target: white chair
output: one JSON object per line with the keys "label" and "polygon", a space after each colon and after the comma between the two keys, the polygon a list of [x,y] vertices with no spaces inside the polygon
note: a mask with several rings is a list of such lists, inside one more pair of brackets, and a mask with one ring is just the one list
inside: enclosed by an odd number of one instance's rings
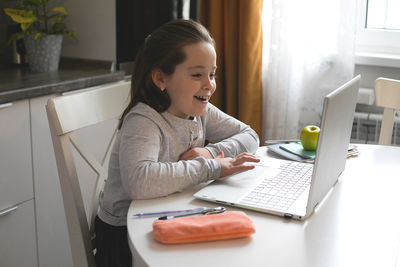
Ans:
{"label": "white chair", "polygon": [[381,129],[379,139],[379,145],[390,145],[391,143],[394,123],[395,113],[400,111],[400,80],[396,80],[384,78],[380,78],[376,79],[375,83],[375,87],[376,105],[384,108],[384,112],[382,120]]}
{"label": "white chair", "polygon": [[[68,228],[73,261],[74,266],[95,266],[94,256],[93,231],[93,226],[98,207],[98,200],[99,194],[103,187],[107,174],[108,164],[110,153],[117,129],[115,131],[108,145],[104,156],[101,163],[92,154],[85,150],[84,146],[80,143],[75,132],[81,128],[97,124],[107,120],[118,119],[129,102],[130,82],[120,82],[101,88],[53,98],[48,100],[46,107],[53,144],[56,160],[64,206]],[[88,217],[86,214],[75,164],[72,146],[92,169],[96,172],[97,177],[91,198],[91,202]]]}

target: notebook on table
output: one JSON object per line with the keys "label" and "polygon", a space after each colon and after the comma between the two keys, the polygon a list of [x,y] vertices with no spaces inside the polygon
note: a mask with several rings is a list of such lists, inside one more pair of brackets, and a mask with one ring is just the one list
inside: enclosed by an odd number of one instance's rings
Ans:
{"label": "notebook on table", "polygon": [[[290,142],[286,142],[271,144],[267,146],[269,151],[271,151],[280,157],[291,160],[303,162],[307,162],[312,163],[315,158],[315,151],[311,151],[305,150],[302,146],[300,141],[292,141]],[[358,155],[358,150],[357,146],[353,144],[349,144],[347,155],[349,157]]]}
{"label": "notebook on table", "polygon": [[271,158],[265,158],[252,170],[232,175],[225,178],[216,180],[195,193],[194,197],[199,199],[277,215],[302,220],[311,215],[315,208],[323,199],[335,184],[345,167],[347,152],[349,145],[360,79],[359,75],[327,95],[324,99],[320,133],[314,163],[307,163]]}

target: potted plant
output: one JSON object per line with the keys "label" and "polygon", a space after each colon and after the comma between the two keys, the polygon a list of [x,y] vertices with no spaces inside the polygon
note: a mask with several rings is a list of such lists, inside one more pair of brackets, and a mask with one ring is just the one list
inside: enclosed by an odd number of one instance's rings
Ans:
{"label": "potted plant", "polygon": [[8,42],[10,43],[19,39],[23,39],[30,69],[35,72],[42,72],[57,71],[61,52],[63,37],[65,35],[76,39],[76,33],[67,29],[66,25],[64,21],[68,14],[65,8],[61,6],[51,8],[47,7],[50,0],[22,0],[15,8],[4,8],[4,12],[15,22],[20,24],[21,31],[12,35]]}

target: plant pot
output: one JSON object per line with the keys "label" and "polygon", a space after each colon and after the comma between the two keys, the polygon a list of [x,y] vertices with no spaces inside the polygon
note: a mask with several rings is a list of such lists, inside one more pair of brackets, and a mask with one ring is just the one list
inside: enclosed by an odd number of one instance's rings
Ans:
{"label": "plant pot", "polygon": [[58,70],[60,56],[62,47],[63,35],[48,35],[37,40],[35,40],[33,35],[29,35],[24,38],[24,41],[30,70],[33,72],[52,72]]}

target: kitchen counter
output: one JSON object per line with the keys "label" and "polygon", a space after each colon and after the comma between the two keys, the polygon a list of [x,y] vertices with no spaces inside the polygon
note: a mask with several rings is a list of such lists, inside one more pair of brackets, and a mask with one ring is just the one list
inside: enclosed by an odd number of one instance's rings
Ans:
{"label": "kitchen counter", "polygon": [[61,58],[60,62],[59,71],[55,72],[41,73],[33,73],[29,71],[28,66],[10,65],[6,65],[0,66],[0,104],[30,98],[51,94],[58,93],[90,87],[98,85],[122,80],[126,78],[124,71],[110,71],[111,66],[111,62],[89,60],[79,59]]}

